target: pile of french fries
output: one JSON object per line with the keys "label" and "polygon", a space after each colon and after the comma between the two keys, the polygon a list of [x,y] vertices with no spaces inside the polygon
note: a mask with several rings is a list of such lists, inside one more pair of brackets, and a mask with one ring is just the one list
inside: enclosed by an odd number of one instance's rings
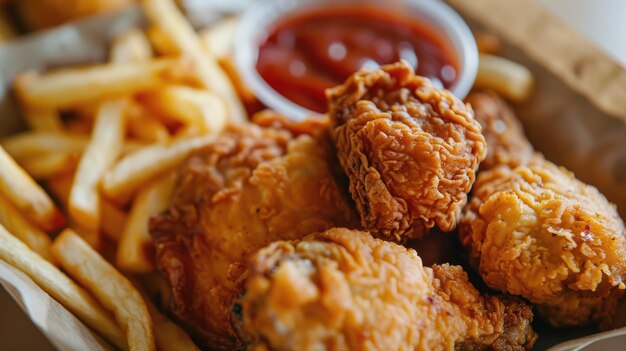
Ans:
{"label": "pile of french fries", "polygon": [[15,78],[14,90],[29,130],[0,140],[0,258],[23,272],[89,327],[112,345],[123,350],[198,350],[189,336],[158,310],[155,296],[144,293],[151,288],[145,284],[155,267],[148,227],[150,217],[166,209],[175,181],[175,169],[189,154],[211,142],[227,123],[244,123],[247,119],[244,103],[254,98],[237,78],[230,63],[233,29],[237,19],[228,19],[199,33],[194,30],[172,0],[146,0],[141,3],[150,25],[144,29],[133,29],[113,39],[108,62],[80,68],[66,68],[49,72],[24,72]]}

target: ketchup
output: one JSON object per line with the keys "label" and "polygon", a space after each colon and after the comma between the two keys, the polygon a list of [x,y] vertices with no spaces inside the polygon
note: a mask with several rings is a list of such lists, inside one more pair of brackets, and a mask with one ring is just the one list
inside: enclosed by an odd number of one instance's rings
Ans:
{"label": "ketchup", "polygon": [[278,21],[271,29],[266,41],[260,46],[256,69],[266,82],[279,93],[293,102],[314,111],[322,113],[328,109],[324,91],[328,88],[341,84],[353,73],[364,67],[375,68],[381,65],[395,62],[404,59],[413,66],[418,74],[432,79],[435,84],[448,89],[457,79],[458,63],[451,46],[444,37],[428,24],[413,17],[371,6],[330,6],[319,9],[309,10]]}

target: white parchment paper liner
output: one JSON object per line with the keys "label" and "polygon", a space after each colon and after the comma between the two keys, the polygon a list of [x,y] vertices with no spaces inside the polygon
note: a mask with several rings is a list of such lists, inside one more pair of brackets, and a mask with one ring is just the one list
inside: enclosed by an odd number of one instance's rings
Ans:
{"label": "white parchment paper liner", "polygon": [[[506,44],[504,54],[530,68],[537,79],[537,91],[531,102],[516,109],[534,146],[551,160],[575,172],[578,178],[596,186],[613,202],[617,205],[622,217],[626,217],[626,124],[619,118],[626,119],[626,85],[620,85],[626,74],[626,70],[531,0],[506,1],[496,0],[448,0],[468,18],[473,29],[485,28],[501,35]],[[144,18],[136,7],[119,14],[83,21],[22,39],[0,49],[0,136],[13,133],[23,128],[8,87],[13,77],[22,70],[105,60],[110,38],[134,26],[143,27]],[[23,274],[0,260],[0,282],[35,324],[58,350],[107,350],[108,346],[72,315]],[[536,349],[541,350],[560,341],[571,340],[550,349],[555,351],[596,350],[606,351],[626,349],[626,327],[577,339],[591,330],[581,329],[541,333]],[[248,0],[187,0],[186,5],[189,17],[196,26],[200,27],[225,15],[245,9]],[[626,303],[622,303],[618,312],[615,328],[626,326]],[[549,34],[535,40],[542,32],[542,25]],[[571,50],[576,45],[583,46],[584,50]],[[530,27],[535,37],[527,35]],[[559,45],[549,45],[556,40]],[[550,48],[543,52],[542,47]]]}

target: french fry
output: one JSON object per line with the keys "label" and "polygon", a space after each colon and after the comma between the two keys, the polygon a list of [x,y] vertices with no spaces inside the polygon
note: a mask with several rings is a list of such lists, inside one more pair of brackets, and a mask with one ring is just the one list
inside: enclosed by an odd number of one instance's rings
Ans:
{"label": "french fry", "polygon": [[50,262],[54,261],[50,252],[50,247],[52,242],[49,236],[38,228],[32,225],[10,202],[0,195],[0,223],[5,226],[6,229],[12,233],[23,242],[31,249]]}
{"label": "french fry", "polygon": [[113,39],[111,57],[111,62],[143,62],[152,57],[152,50],[147,37],[141,30],[134,28]]}
{"label": "french fry", "polygon": [[161,29],[157,27],[151,26],[146,29],[146,34],[155,50],[159,55],[166,56],[172,55],[179,54],[179,52],[170,39]]}
{"label": "french fry", "polygon": [[248,85],[246,85],[239,73],[234,65],[233,60],[228,57],[219,61],[220,65],[231,81],[241,99],[249,109],[256,110],[262,109],[262,105]]}
{"label": "french fry", "polygon": [[217,23],[206,28],[199,33],[206,46],[210,54],[219,59],[227,58],[232,55],[232,51],[236,29],[239,22],[239,17],[231,17],[224,19]]}
{"label": "french fry", "polygon": [[129,136],[148,143],[159,142],[164,142],[168,140],[170,135],[168,130],[162,122],[157,119],[150,117],[144,106],[135,103],[131,105],[127,111],[127,127]]}
{"label": "french fry", "polygon": [[126,140],[124,143],[122,155],[123,156],[133,153],[148,146],[152,144],[153,143],[148,143],[136,140]]}
{"label": "french fry", "polygon": [[201,85],[221,97],[227,105],[230,118],[237,123],[244,123],[247,119],[246,112],[234,88],[226,75],[220,68],[216,58],[210,56],[203,42],[172,0],[143,0],[142,4],[147,17],[151,23],[169,37],[172,44],[177,48],[179,52],[191,58],[195,64]]}
{"label": "french fry", "polygon": [[70,173],[75,170],[79,157],[79,155],[72,153],[49,153],[43,155],[31,157],[19,162],[20,165],[25,169],[28,174],[36,180],[44,180],[55,176],[59,174]]}
{"label": "french fry", "polygon": [[105,175],[102,182],[102,190],[107,197],[118,202],[123,202],[127,200],[130,195],[135,193],[137,189],[148,181],[172,169],[182,162],[190,153],[211,143],[216,138],[212,134],[203,136],[181,140],[169,144],[161,143],[147,146],[139,150],[124,157],[110,170]]}
{"label": "french fry", "polygon": [[480,54],[478,73],[474,85],[477,88],[482,88],[491,89],[504,96],[514,102],[523,102],[529,99],[532,94],[534,83],[534,79],[532,73],[525,67],[502,57],[485,54]]}
{"label": "french fry", "polygon": [[44,230],[53,230],[58,228],[64,223],[64,219],[61,213],[56,207],[53,202],[43,189],[6,153],[2,147],[0,147],[0,192],[31,220]]}
{"label": "french fry", "polygon": [[210,92],[185,86],[171,85],[148,94],[145,101],[155,110],[162,111],[168,116],[172,117],[186,125],[195,125],[200,133],[216,133],[221,131],[227,123],[228,118],[226,108],[222,100]]}
{"label": "french fry", "polygon": [[[100,206],[101,201],[98,186],[99,182],[106,171],[121,154],[124,140],[126,123],[125,118],[129,101],[125,99],[118,99],[104,102],[97,111],[91,140],[80,161],[75,177],[69,200],[69,211],[73,218],[82,228],[95,235],[99,233],[101,223],[100,218],[101,211]],[[111,59],[114,64],[133,62],[143,62],[150,58],[151,54],[149,43],[141,31],[137,30],[132,30],[120,36],[114,40],[111,52]]]}
{"label": "french fry", "polygon": [[199,349],[185,331],[161,313],[158,309],[152,302],[145,292],[135,280],[133,283],[139,292],[143,297],[153,322],[156,346],[159,351],[199,351]]}
{"label": "french fry", "polygon": [[153,89],[168,82],[184,81],[189,79],[193,72],[189,61],[182,59],[155,59],[147,63],[105,64],[96,65],[85,68],[70,68],[42,75],[34,74],[30,72],[19,75],[14,82],[14,87],[18,96],[26,106],[31,107],[58,109],[68,108],[122,96],[149,89]]}
{"label": "french fry", "polygon": [[129,131],[129,135],[137,139],[148,143],[161,142],[166,142],[169,138],[169,131],[162,123],[157,120],[143,116],[136,116],[136,117],[128,119],[127,127]]}
{"label": "french fry", "polygon": [[148,224],[151,216],[160,212],[167,208],[176,178],[174,172],[170,172],[147,185],[139,191],[135,199],[129,214],[128,220],[118,247],[116,263],[118,267],[124,271],[131,273],[148,273],[154,270],[153,258],[148,253],[152,246],[152,241],[149,232]]}
{"label": "french fry", "polygon": [[155,335],[155,341],[159,351],[200,351],[188,334],[180,327],[166,317],[150,302],[146,298],[146,303],[154,325]]}
{"label": "french fry", "polygon": [[101,219],[102,217],[101,229],[104,235],[110,240],[116,243],[119,242],[128,221],[128,217],[126,213],[115,205],[105,199],[101,199]]}
{"label": "french fry", "polygon": [[499,38],[495,34],[488,32],[480,32],[475,34],[476,43],[479,53],[489,54],[496,55],[500,53],[502,48],[502,45]]}
{"label": "french fry", "polygon": [[234,66],[232,57],[233,49],[234,37],[239,20],[239,17],[230,17],[201,31],[200,35],[207,47],[209,52],[217,58],[222,69],[226,73],[239,96],[246,106],[254,109],[259,103],[256,97],[252,91],[242,80],[239,74]]}
{"label": "french fry", "polygon": [[44,155],[48,154],[65,153],[81,154],[89,142],[89,136],[74,133],[52,132],[36,132],[25,132],[14,135],[5,139],[0,143],[7,153],[20,162],[31,157]]}
{"label": "french fry", "polygon": [[[53,254],[70,275],[83,286],[87,288],[108,310],[112,311],[118,324],[125,333],[129,350],[152,351],[156,349],[151,319],[143,298],[128,280],[95,251],[78,235],[71,230],[67,229],[60,234],[53,244],[52,249]],[[107,283],[102,283],[104,278]]]}
{"label": "french fry", "polygon": [[70,221],[68,228],[72,230],[80,236],[84,242],[85,242],[93,249],[99,252],[103,249],[103,237],[99,231],[91,230],[87,230],[80,227],[75,221],[71,220]]}
{"label": "french fry", "polygon": [[25,108],[23,114],[24,112],[24,117],[29,127],[33,130],[55,132],[61,131],[63,128],[63,124],[57,111],[51,109],[47,109]]}
{"label": "french fry", "polygon": [[47,293],[73,313],[76,317],[113,344],[122,349],[127,349],[123,334],[111,316],[95,299],[49,262],[30,249],[23,243],[9,232],[4,226],[0,225],[0,258],[21,271],[29,277]]}
{"label": "french fry", "polygon": [[125,109],[127,105],[127,100],[115,100],[103,103],[97,114],[91,141],[83,154],[78,166],[69,198],[69,211],[73,219],[83,228],[91,232],[98,232],[100,227],[100,201],[98,189],[99,182],[107,170],[115,161],[121,152],[125,134]]}

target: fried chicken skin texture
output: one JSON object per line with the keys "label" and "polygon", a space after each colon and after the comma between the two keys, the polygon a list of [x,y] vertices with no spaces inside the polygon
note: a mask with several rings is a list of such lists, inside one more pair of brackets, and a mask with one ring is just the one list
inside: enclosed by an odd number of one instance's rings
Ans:
{"label": "fried chicken skin texture", "polygon": [[274,241],[298,239],[313,232],[325,230],[338,225],[349,226],[359,224],[355,213],[349,202],[349,196],[338,183],[332,171],[331,160],[334,156],[327,128],[309,130],[304,134],[304,124],[296,125],[299,136],[287,129],[263,128],[252,124],[229,127],[214,143],[190,158],[179,171],[179,178],[169,209],[164,213],[152,219],[150,227],[156,250],[157,266],[170,283],[172,291],[170,310],[203,347],[212,350],[230,350],[243,348],[230,321],[230,311],[233,299],[240,292],[247,256]]}
{"label": "fried chicken skin texture", "polygon": [[501,98],[496,94],[492,92],[472,92],[465,100],[473,108],[475,119],[482,125],[482,132],[486,140],[487,146],[487,155],[484,161],[480,165],[480,170],[487,170],[499,165],[507,165],[514,167],[528,162],[534,153],[534,149],[526,137],[522,126],[509,105]]}
{"label": "fried chicken skin texture", "polygon": [[[618,299],[624,292],[626,272],[626,231],[615,207],[594,187],[577,180],[572,173],[544,159],[542,155],[534,152],[521,130],[515,116],[503,101],[493,94],[472,94],[467,100],[475,108],[477,118],[484,126],[483,130],[491,152],[487,158],[487,168],[482,165],[460,228],[462,244],[469,249],[471,262],[477,268],[487,286],[499,291],[524,297],[536,305],[539,315],[555,327],[563,327],[595,324],[601,327],[609,324]],[[504,128],[492,128],[500,117]]]}
{"label": "fried chicken skin texture", "polygon": [[380,237],[400,240],[411,233],[422,233],[436,225],[443,231],[450,231],[456,226],[461,210],[467,199],[467,194],[475,180],[475,172],[486,153],[486,143],[479,124],[474,120],[472,110],[447,91],[434,88],[429,80],[416,75],[408,63],[403,61],[375,70],[362,70],[350,77],[343,85],[327,90],[332,135],[342,167],[350,180],[350,191],[360,214],[362,227]]}
{"label": "fried chicken skin texture", "polygon": [[334,228],[325,232],[313,234],[300,241],[282,241],[274,243],[261,250],[251,258],[248,265],[249,271],[244,294],[238,301],[241,307],[239,319],[240,330],[250,350],[457,350],[529,350],[537,338],[531,326],[532,312],[526,303],[514,298],[500,298],[480,294],[468,280],[466,273],[458,266],[436,265],[431,268],[423,267],[421,260],[415,251],[393,243],[374,238],[368,233],[339,228]]}
{"label": "fried chicken skin texture", "polygon": [[538,305],[538,312],[554,326],[576,326],[592,323],[609,324],[617,301],[624,291],[626,271],[626,231],[616,209],[596,188],[580,182],[569,172],[536,155],[527,165],[514,168],[503,166],[479,173],[473,192],[473,196],[466,210],[460,232],[464,246],[469,248],[472,262],[488,286],[499,291],[521,296]]}

